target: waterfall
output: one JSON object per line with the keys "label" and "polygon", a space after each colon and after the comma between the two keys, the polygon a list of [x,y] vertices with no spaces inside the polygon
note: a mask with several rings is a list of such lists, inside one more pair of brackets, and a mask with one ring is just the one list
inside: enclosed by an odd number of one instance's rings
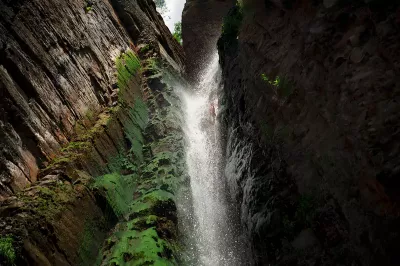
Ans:
{"label": "waterfall", "polygon": [[194,90],[182,92],[182,98],[184,103],[185,117],[185,124],[184,129],[187,142],[187,149],[186,154],[188,171],[190,178],[193,207],[194,232],[191,231],[193,247],[197,254],[196,265],[212,266],[235,265],[244,265],[239,262],[240,258],[240,247],[235,222],[233,218],[231,205],[229,201],[228,192],[224,175],[224,164],[220,125],[218,119],[218,92],[220,88],[221,72],[216,54],[201,77],[201,81]]}

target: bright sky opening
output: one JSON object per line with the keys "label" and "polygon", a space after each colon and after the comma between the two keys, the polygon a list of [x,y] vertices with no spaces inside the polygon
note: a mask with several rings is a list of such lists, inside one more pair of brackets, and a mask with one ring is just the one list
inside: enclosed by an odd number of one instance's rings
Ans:
{"label": "bright sky opening", "polygon": [[183,8],[184,8],[185,0],[166,0],[166,3],[168,10],[163,16],[166,24],[172,33],[174,30],[174,24],[180,21],[181,21]]}

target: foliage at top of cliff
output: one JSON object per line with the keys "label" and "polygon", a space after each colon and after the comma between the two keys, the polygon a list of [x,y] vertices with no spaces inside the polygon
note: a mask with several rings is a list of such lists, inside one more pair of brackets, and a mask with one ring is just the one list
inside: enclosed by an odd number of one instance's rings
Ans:
{"label": "foliage at top of cliff", "polygon": [[182,43],[182,23],[180,22],[176,22],[178,23],[175,23],[174,27],[174,31],[173,36],[181,45]]}

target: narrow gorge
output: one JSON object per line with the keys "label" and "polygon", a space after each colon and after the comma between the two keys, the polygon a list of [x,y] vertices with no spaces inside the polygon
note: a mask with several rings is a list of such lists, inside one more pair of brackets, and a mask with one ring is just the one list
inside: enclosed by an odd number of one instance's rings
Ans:
{"label": "narrow gorge", "polygon": [[0,266],[95,266],[155,265],[222,266],[258,265],[273,266],[400,266],[400,255],[397,248],[400,243],[400,165],[399,135],[400,113],[400,2],[392,0],[186,0],[182,15],[182,42],[164,23],[170,18],[151,0],[0,0]]}

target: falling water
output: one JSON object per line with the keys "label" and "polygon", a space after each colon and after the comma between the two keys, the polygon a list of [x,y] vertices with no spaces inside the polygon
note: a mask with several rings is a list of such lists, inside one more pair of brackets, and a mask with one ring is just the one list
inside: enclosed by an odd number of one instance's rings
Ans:
{"label": "falling water", "polygon": [[231,209],[228,200],[223,168],[222,144],[218,119],[218,95],[221,73],[218,62],[218,56],[215,56],[200,80],[202,80],[195,90],[184,93],[183,98],[185,109],[185,132],[187,140],[187,162],[191,185],[194,214],[194,225],[195,229],[192,233],[197,252],[198,261],[196,265],[212,266],[235,265],[240,265],[237,238],[238,234],[235,229],[235,224],[232,219]]}

